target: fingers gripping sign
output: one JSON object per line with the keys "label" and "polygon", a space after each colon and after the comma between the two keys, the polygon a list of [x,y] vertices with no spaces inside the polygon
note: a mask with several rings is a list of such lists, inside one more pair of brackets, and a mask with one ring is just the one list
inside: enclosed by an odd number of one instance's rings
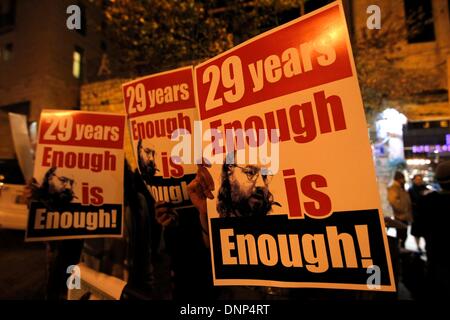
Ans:
{"label": "fingers gripping sign", "polygon": [[161,201],[156,203],[156,219],[159,224],[165,227],[168,227],[176,225],[178,221],[178,215],[176,211],[172,207],[170,203]]}

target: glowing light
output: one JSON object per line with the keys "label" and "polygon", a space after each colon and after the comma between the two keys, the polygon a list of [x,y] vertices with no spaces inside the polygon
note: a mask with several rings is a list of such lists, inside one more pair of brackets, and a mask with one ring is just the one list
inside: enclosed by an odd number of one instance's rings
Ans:
{"label": "glowing light", "polygon": [[450,145],[422,145],[416,146],[418,145],[413,145],[412,148],[412,152],[415,153],[424,153],[433,152],[433,153],[448,152],[450,149]]}
{"label": "glowing light", "polygon": [[321,45],[327,46],[328,45],[333,45],[333,43],[342,39],[342,34],[344,30],[344,28],[340,27],[337,28],[333,27],[334,28],[329,28],[321,34],[319,38],[316,39],[317,43]]}
{"label": "glowing light", "polygon": [[412,159],[407,159],[406,161],[407,165],[414,166],[418,166],[429,165],[431,162],[432,161],[428,159],[424,159],[414,158]]}
{"label": "glowing light", "polygon": [[77,51],[74,51],[73,54],[73,65],[72,69],[73,75],[75,78],[79,79],[81,74],[81,59],[82,61],[81,53]]}
{"label": "glowing light", "polygon": [[65,117],[71,115],[73,115],[73,111],[54,111],[47,110],[44,112],[51,114],[52,117]]}

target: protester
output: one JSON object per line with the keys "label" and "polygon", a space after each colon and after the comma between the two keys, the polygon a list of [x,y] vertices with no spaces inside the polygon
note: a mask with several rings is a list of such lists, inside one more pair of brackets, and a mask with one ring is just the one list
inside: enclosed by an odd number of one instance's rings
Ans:
{"label": "protester", "polygon": [[424,226],[423,225],[423,215],[427,213],[421,212],[420,207],[420,203],[426,191],[428,190],[426,186],[423,182],[423,176],[419,174],[415,174],[412,180],[414,184],[410,187],[408,191],[411,199],[413,220],[411,227],[411,233],[415,238],[416,244],[419,252],[423,252],[420,246],[420,238],[424,236],[423,231]]}
{"label": "protester", "polygon": [[[262,216],[270,213],[273,205],[281,205],[273,200],[273,196],[269,190],[269,184],[272,177],[268,175],[263,174],[263,169],[257,166],[251,165],[239,166],[227,160],[222,166],[221,179],[221,184],[218,191],[217,202],[217,209],[222,218],[249,216]],[[213,191],[215,190],[215,185],[212,177],[208,169],[209,165],[204,162],[203,164],[198,166],[198,171],[195,179],[189,184],[188,189],[189,195],[192,202],[198,209],[205,244],[209,247],[208,223],[207,208],[207,199],[214,199]],[[262,300],[287,299],[290,292],[286,289],[270,287],[244,286],[221,286],[217,291],[217,298],[221,300]]]}
{"label": "protester", "polygon": [[[173,290],[172,297],[177,300],[183,299],[198,300],[210,300],[215,298],[215,290],[213,286],[211,260],[207,243],[202,237],[202,231],[207,230],[207,224],[201,223],[202,215],[196,207],[186,207],[182,209],[173,208],[172,204],[167,202],[158,202],[152,210],[156,210],[155,214],[156,220],[163,228],[163,232],[164,244],[171,261],[170,265],[173,282]],[[155,159],[157,153],[151,145],[146,145],[146,141],[139,140],[137,149],[139,170],[143,179],[147,185],[151,185],[155,174],[158,170]],[[196,199],[194,194],[193,199]]]}
{"label": "protester", "polygon": [[428,297],[431,299],[445,299],[450,296],[450,281],[448,276],[450,273],[450,257],[447,252],[448,248],[448,228],[450,224],[450,161],[448,160],[438,165],[435,172],[435,179],[439,184],[442,190],[437,192],[432,192],[426,195],[422,204],[423,208],[427,210],[427,214],[424,217],[425,226],[424,233],[426,244],[428,271],[427,277],[429,284],[429,292]]}
{"label": "protester", "polygon": [[398,238],[400,247],[404,248],[407,236],[407,226],[411,223],[413,219],[412,215],[411,200],[409,194],[405,190],[404,183],[405,185],[405,177],[402,172],[397,171],[394,175],[394,180],[392,184],[388,188],[388,200],[393,209],[394,217],[396,220],[404,224],[406,228],[397,228],[397,238]]}
{"label": "protester", "polygon": [[87,239],[84,242],[81,261],[92,269],[121,279],[127,282],[128,286],[150,297],[152,293],[151,239],[150,232],[150,220],[149,211],[145,197],[136,190],[133,173],[127,161],[125,159],[124,174],[124,234],[123,238],[109,238]]}
{"label": "protester", "polygon": [[[78,239],[73,240],[60,240],[50,241],[46,243],[46,276],[46,281],[45,298],[48,300],[63,300],[67,298],[67,290],[66,281],[68,276],[67,271],[68,266],[75,265],[79,262],[83,241]],[[63,176],[57,175],[57,167],[52,167],[46,173],[41,184],[34,179],[26,186],[24,195],[28,202],[34,201],[41,202],[49,210],[57,210],[59,207],[68,205],[75,197],[73,190],[73,179]]]}
{"label": "protester", "polygon": [[144,196],[147,204],[149,217],[150,226],[151,248],[152,259],[158,260],[160,251],[161,239],[162,228],[160,224],[156,220],[154,206],[155,208],[155,201],[148,189],[138,170],[136,169],[134,173],[134,179],[136,191]]}

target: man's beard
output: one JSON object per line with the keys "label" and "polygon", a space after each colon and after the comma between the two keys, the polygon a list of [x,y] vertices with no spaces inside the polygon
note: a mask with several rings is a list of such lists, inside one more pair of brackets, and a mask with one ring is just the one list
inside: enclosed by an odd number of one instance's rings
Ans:
{"label": "man's beard", "polygon": [[71,201],[75,198],[73,190],[69,189],[65,189],[62,191],[57,191],[49,194],[49,201],[50,206],[58,208],[59,207],[63,207],[71,203]]}
{"label": "man's beard", "polygon": [[272,194],[269,190],[257,187],[250,196],[244,195],[242,193],[239,189],[239,186],[232,186],[232,197],[233,207],[234,211],[238,213],[239,216],[264,216],[272,210],[272,206],[274,203]]}
{"label": "man's beard", "polygon": [[156,164],[154,160],[145,161],[140,158],[139,161],[139,167],[141,174],[142,178],[147,184],[151,184],[151,181],[154,176],[158,170],[156,167]]}

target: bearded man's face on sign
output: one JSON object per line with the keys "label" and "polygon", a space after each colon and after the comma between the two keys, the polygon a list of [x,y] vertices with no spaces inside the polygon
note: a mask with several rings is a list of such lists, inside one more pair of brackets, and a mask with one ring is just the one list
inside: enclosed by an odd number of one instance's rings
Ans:
{"label": "bearded man's face on sign", "polygon": [[74,179],[59,173],[57,167],[52,167],[47,171],[45,175],[42,183],[40,187],[36,190],[38,199],[47,205],[50,209],[56,209],[60,207],[65,206],[72,202],[72,200],[76,198],[74,191],[74,186],[75,182]]}
{"label": "bearded man's face on sign", "polygon": [[155,159],[156,155],[155,147],[149,143],[139,139],[137,148],[138,162],[139,170],[144,181],[148,184],[150,184],[152,179],[158,170]]}
{"label": "bearded man's face on sign", "polygon": [[219,192],[217,209],[222,217],[239,216],[263,216],[268,214],[272,209],[272,205],[280,205],[273,201],[273,196],[269,189],[269,185],[272,179],[272,175],[267,174],[265,169],[255,165],[243,165],[229,164],[225,163],[222,168],[221,186]]}

